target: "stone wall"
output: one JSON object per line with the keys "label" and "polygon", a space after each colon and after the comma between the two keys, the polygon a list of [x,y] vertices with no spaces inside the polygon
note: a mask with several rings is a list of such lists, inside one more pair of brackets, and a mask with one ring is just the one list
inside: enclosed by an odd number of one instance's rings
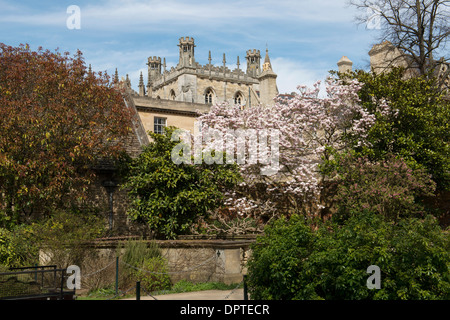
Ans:
{"label": "stone wall", "polygon": [[[168,271],[172,284],[182,280],[186,280],[194,283],[211,282],[221,282],[227,284],[239,284],[247,272],[247,262],[251,252],[250,245],[255,241],[254,237],[235,240],[222,240],[218,239],[206,240],[165,240],[155,241],[161,249],[163,257],[167,259]],[[105,238],[87,246],[86,251],[91,258],[85,260],[85,265],[79,266],[81,271],[82,289],[88,290],[102,283],[100,287],[112,286],[115,282],[116,266],[116,255],[122,241],[118,238]],[[40,259],[40,265],[46,265],[55,263],[50,260],[51,253],[41,250]],[[119,269],[125,268],[119,255]],[[124,285],[119,282],[119,286]]]}
{"label": "stone wall", "polygon": [[167,258],[171,278],[174,283],[182,279],[194,282],[207,282],[211,281],[218,282],[222,282],[227,284],[240,283],[247,272],[246,264],[250,255],[250,246],[254,239],[248,239],[244,240],[186,240],[164,241],[157,241],[163,252],[163,256]]}

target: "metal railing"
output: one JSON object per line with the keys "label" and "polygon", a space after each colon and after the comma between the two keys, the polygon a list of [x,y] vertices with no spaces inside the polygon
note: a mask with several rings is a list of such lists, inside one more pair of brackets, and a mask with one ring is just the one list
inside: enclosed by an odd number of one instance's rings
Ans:
{"label": "metal railing", "polygon": [[0,273],[0,300],[54,300],[73,299],[75,295],[75,289],[71,290],[64,290],[68,277],[66,269],[58,269],[53,265],[49,266],[39,266],[15,268],[11,268],[9,272],[4,272]]}

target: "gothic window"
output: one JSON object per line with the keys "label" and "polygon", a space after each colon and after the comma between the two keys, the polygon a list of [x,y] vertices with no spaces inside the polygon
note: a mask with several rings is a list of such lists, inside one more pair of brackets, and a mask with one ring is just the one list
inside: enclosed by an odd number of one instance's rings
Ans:
{"label": "gothic window", "polygon": [[237,92],[234,97],[234,103],[237,105],[241,105],[243,103],[244,99],[244,98],[241,92]]}
{"label": "gothic window", "polygon": [[166,118],[156,117],[154,117],[154,133],[161,134],[165,133],[164,132],[164,127],[166,127]]}
{"label": "gothic window", "polygon": [[206,91],[205,96],[205,103],[208,104],[212,104],[213,98],[213,92],[211,88],[210,88]]}

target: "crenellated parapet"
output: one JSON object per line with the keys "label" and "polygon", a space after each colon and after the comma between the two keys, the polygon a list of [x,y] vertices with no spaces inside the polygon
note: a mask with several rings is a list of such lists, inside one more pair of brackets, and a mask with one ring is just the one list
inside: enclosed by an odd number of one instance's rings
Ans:
{"label": "crenellated parapet", "polygon": [[187,36],[185,37],[180,37],[179,41],[179,45],[191,45],[195,46],[194,42],[194,38],[192,37]]}
{"label": "crenellated parapet", "polygon": [[[148,73],[148,81],[144,88],[142,76],[139,81],[139,96],[164,100],[181,101],[192,103],[205,103],[207,90],[213,90],[215,101],[239,101],[247,104],[258,103],[265,94],[263,90],[267,91],[271,99],[276,90],[276,74],[272,71],[267,49],[264,64],[264,72],[261,67],[261,51],[257,49],[252,49],[245,51],[246,67],[241,66],[239,56],[231,58],[224,53],[222,57],[213,63],[210,50],[208,56],[208,61],[203,65],[195,61],[195,41],[193,37],[179,37],[179,60],[177,64],[170,67],[166,67],[166,59],[156,56],[147,57]],[[239,92],[239,99],[235,98]]]}
{"label": "crenellated parapet", "polygon": [[195,47],[194,38],[190,37],[181,37],[179,40],[179,45],[178,43],[179,51],[179,60],[178,67],[181,68],[186,67],[191,68],[195,67]]}
{"label": "crenellated parapet", "polygon": [[148,64],[161,64],[161,57],[153,56],[154,57],[149,57],[148,60]]}
{"label": "crenellated parapet", "polygon": [[251,49],[246,51],[247,57],[252,56],[257,56],[261,57],[260,50],[255,49]]}

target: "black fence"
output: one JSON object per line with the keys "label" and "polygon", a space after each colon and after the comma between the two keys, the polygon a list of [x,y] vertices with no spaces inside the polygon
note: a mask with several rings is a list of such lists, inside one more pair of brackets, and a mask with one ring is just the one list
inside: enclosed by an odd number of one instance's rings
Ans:
{"label": "black fence", "polygon": [[75,296],[75,289],[71,290],[67,289],[67,280],[70,275],[66,273],[67,269],[58,269],[55,265],[49,266],[36,266],[30,267],[12,268],[7,272],[0,273],[0,300],[73,300]]}

